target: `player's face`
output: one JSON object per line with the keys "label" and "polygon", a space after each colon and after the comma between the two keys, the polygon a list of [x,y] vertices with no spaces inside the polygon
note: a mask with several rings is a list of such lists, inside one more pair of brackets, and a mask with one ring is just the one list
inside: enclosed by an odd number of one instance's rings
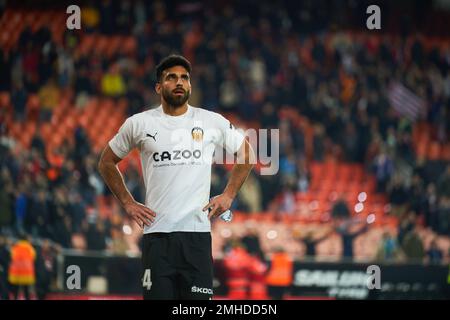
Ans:
{"label": "player's face", "polygon": [[164,70],[161,77],[160,83],[157,84],[156,89],[158,93],[162,95],[163,99],[170,105],[174,107],[179,107],[185,104],[188,100],[190,96],[191,90],[190,75],[184,67],[180,66],[174,66],[174,67]]}

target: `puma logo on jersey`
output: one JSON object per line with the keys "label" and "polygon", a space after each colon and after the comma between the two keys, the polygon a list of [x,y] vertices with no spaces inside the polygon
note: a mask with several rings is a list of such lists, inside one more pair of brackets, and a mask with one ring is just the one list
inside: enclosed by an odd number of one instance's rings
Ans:
{"label": "puma logo on jersey", "polygon": [[155,138],[157,133],[156,131],[154,135],[147,134],[149,133],[145,134],[148,136],[146,137],[150,137],[153,138],[156,143],[156,138]]}

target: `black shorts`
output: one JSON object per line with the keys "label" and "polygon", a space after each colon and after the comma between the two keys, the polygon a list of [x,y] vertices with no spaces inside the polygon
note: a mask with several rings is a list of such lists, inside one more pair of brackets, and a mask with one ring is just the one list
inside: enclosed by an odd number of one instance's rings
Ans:
{"label": "black shorts", "polygon": [[212,298],[213,292],[212,288],[213,280],[213,264],[211,242],[211,234],[208,232],[173,232],[171,233],[152,233],[143,235],[143,249],[142,256],[143,268],[142,277],[143,295],[144,299],[160,299],[173,300],[180,299],[207,300]]}

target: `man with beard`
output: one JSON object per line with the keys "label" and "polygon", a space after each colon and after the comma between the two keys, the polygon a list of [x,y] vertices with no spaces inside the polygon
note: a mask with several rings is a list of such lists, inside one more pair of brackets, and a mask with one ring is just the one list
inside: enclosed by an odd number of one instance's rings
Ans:
{"label": "man with beard", "polygon": [[[190,62],[182,56],[172,55],[162,60],[156,69],[156,91],[161,98],[161,106],[129,117],[103,151],[99,164],[99,170],[106,183],[130,217],[143,228],[143,267],[142,282],[144,299],[212,299],[213,266],[211,244],[211,226],[210,219],[217,217],[229,209],[236,195],[252,168],[254,161],[254,155],[250,145],[228,120],[219,114],[189,105],[188,100],[191,93],[191,85],[190,80],[191,68]],[[146,191],[145,204],[137,202],[126,187],[117,165],[133,148],[137,148],[140,152]],[[227,152],[237,155],[237,159],[223,193],[210,199],[211,165],[216,147],[225,148]]]}

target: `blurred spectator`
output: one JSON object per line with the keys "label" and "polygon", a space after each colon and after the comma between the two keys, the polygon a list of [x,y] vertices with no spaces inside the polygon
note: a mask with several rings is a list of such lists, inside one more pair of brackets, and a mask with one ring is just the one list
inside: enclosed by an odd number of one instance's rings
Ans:
{"label": "blurred spectator", "polygon": [[34,265],[36,257],[36,252],[28,238],[25,234],[21,234],[18,242],[11,247],[11,261],[9,267],[8,277],[15,300],[19,299],[19,293],[23,288],[25,300],[30,300],[30,292],[31,288],[35,283],[36,278]]}
{"label": "blurred spectator", "polygon": [[403,258],[403,254],[401,250],[400,246],[396,239],[388,231],[384,231],[381,243],[379,245],[376,256],[376,260],[382,262],[380,261],[387,262],[395,262],[399,261]]}
{"label": "blurred spectator", "polygon": [[291,177],[295,179],[296,173],[296,166],[295,155],[293,151],[289,150],[285,155],[286,156],[280,156],[280,167],[279,169],[282,176],[281,178],[285,180],[291,180]]}
{"label": "blurred spectator", "polygon": [[243,207],[244,211],[249,212],[261,212],[262,208],[261,189],[259,181],[255,173],[251,172],[241,189],[238,195],[238,199]]}
{"label": "blurred spectator", "polygon": [[436,230],[439,234],[444,235],[450,235],[450,196],[446,195],[440,199],[439,205],[436,212],[437,223],[436,224]]}
{"label": "blurred spectator", "polygon": [[433,238],[430,244],[430,246],[428,250],[426,251],[426,255],[429,263],[434,264],[438,264],[442,263],[443,258],[443,254],[442,250],[438,247],[436,238]]}
{"label": "blurred spectator", "polygon": [[49,200],[47,194],[46,190],[38,190],[35,195],[31,196],[30,202],[27,208],[26,222],[25,225],[27,232],[29,232],[35,237],[49,237],[51,233],[51,230],[49,230],[50,212]]}
{"label": "blurred spectator", "polygon": [[268,102],[263,105],[262,109],[261,122],[261,128],[268,129],[276,128],[279,121],[277,112],[276,111],[272,103]]}
{"label": "blurred spectator", "polygon": [[346,202],[344,199],[340,199],[333,205],[332,210],[332,217],[336,219],[340,218],[344,218],[345,219],[350,217],[350,211]]}
{"label": "blurred spectator", "polygon": [[87,230],[86,235],[87,246],[89,250],[104,250],[107,248],[106,239],[106,232],[104,222],[100,219],[96,219],[98,220],[94,223],[89,223]]}
{"label": "blurred spectator", "polygon": [[81,11],[81,22],[83,26],[87,33],[91,33],[95,31],[99,24],[100,20],[100,16],[99,11],[95,5],[90,1],[89,1],[86,6],[83,7]]}
{"label": "blurred spectator", "polygon": [[280,197],[280,204],[278,210],[278,212],[283,213],[294,214],[296,210],[296,205],[295,186],[291,179],[290,181],[286,182],[284,186],[283,187]]}
{"label": "blurred spectator", "polygon": [[[127,172],[127,176],[126,183],[128,189],[132,195],[135,200],[139,202],[145,202],[143,193],[142,195],[141,178],[139,172],[134,166],[130,166],[130,167]],[[102,178],[99,182],[103,181]]]}
{"label": "blurred spectator", "polygon": [[306,165],[306,162],[304,158],[299,158],[297,162],[297,172],[298,176],[297,181],[297,191],[302,192],[306,192],[308,191],[311,178],[311,174],[308,169]]}
{"label": "blurred spectator", "polygon": [[117,28],[115,31],[118,31],[119,33],[126,34],[132,29],[131,21],[132,17],[132,11],[131,2],[129,1],[121,1],[119,5],[119,7],[115,16],[115,20]]}
{"label": "blurred spectator", "polygon": [[215,196],[221,194],[223,191],[226,185],[226,179],[227,173],[225,169],[222,166],[214,165],[212,169],[211,176],[211,188],[210,192],[211,196]]}
{"label": "blurred spectator", "polygon": [[291,257],[281,248],[277,248],[272,255],[271,260],[271,264],[268,273],[266,277],[266,283],[268,286],[268,290],[270,298],[274,300],[282,300],[287,293],[293,281],[292,277],[293,271],[293,261]]}
{"label": "blurred spectator", "polygon": [[9,249],[7,245],[7,238],[0,234],[0,300],[9,300],[9,294],[10,290],[8,282],[8,270],[10,263],[10,254]]}
{"label": "blurred spectator", "polygon": [[16,228],[18,232],[23,232],[24,230],[24,224],[27,213],[27,207],[29,204],[29,199],[27,193],[24,186],[19,186],[17,193],[15,204],[15,214]]}
{"label": "blurred spectator", "polygon": [[42,48],[41,59],[38,70],[39,74],[39,80],[41,84],[46,83],[55,73],[54,66],[55,68],[55,63],[57,56],[55,45],[51,42],[51,37]]}
{"label": "blurred spectator", "polygon": [[347,123],[345,129],[345,139],[344,137],[343,142],[344,156],[345,156],[344,160],[348,162],[355,162],[357,161],[359,142],[359,137],[357,134],[355,127],[352,123]]}
{"label": "blurred spectator", "polygon": [[0,70],[3,70],[0,74],[0,91],[9,91],[11,88],[11,54],[2,50],[0,52]]}
{"label": "blurred spectator", "polygon": [[259,256],[255,255],[250,255],[249,260],[249,299],[255,300],[259,298],[259,300],[268,298],[267,293],[266,280],[267,266],[264,260],[262,260]]}
{"label": "blurred spectator", "polygon": [[412,178],[411,186],[410,187],[408,191],[410,195],[410,203],[412,209],[422,215],[426,214],[425,213],[426,199],[425,192],[426,192],[423,181],[422,180],[418,174],[415,174]]}
{"label": "blurred spectator", "polygon": [[[88,200],[88,196],[82,196],[77,192],[71,192],[68,197],[68,212],[70,215],[72,223],[72,231],[76,233],[81,233],[82,224],[86,216],[85,208],[85,204]],[[92,200],[92,205],[94,202]],[[92,192],[93,191],[87,191]]]}
{"label": "blurred spectator", "polygon": [[66,214],[68,210],[68,192],[66,188],[61,186],[62,187],[55,188],[52,193],[53,199],[52,214],[52,218],[53,222],[55,222],[59,220],[62,220]]}
{"label": "blurred spectator", "polygon": [[24,84],[27,90],[27,91],[35,93],[40,85],[39,81],[38,72],[38,67],[40,63],[40,57],[38,47],[34,45],[32,40],[29,40],[25,45],[25,49],[23,52],[23,56],[21,62],[22,63],[23,77]]}
{"label": "blurred spectator", "polygon": [[245,299],[248,297],[249,275],[249,269],[248,267],[250,259],[250,256],[246,250],[243,246],[243,244],[236,240],[234,240],[231,245],[231,249],[224,255],[223,262],[227,281],[226,285],[227,285],[229,289],[228,296],[232,299]]}
{"label": "blurred spectator", "polygon": [[422,262],[424,257],[425,257],[425,252],[424,248],[423,243],[415,228],[414,229],[407,233],[403,239],[401,243],[402,248],[407,258],[418,262]]}
{"label": "blurred spectator", "polygon": [[242,237],[241,241],[244,246],[249,254],[251,255],[255,255],[256,256],[263,261],[265,260],[265,256],[261,248],[258,232],[258,229],[254,222],[249,221],[246,225],[246,234]]}
{"label": "blurred spectator", "polygon": [[3,190],[0,193],[0,234],[7,234],[7,230],[13,225],[13,217],[14,189],[12,181],[8,171],[6,169],[2,169],[0,175],[1,173],[0,180],[0,190]]}
{"label": "blurred spectator", "polygon": [[375,173],[377,181],[377,192],[385,192],[387,185],[394,171],[394,165],[392,160],[383,147],[382,150],[377,156],[374,161],[373,166]]}
{"label": "blurred spectator", "polygon": [[416,215],[414,211],[410,211],[404,216],[403,216],[398,225],[398,233],[397,238],[399,243],[402,244],[404,239],[406,235],[412,231],[415,228],[416,224]]}
{"label": "blurred spectator", "polygon": [[336,222],[336,226],[335,231],[341,236],[343,252],[343,259],[353,259],[354,255],[354,240],[359,236],[368,231],[368,225],[364,222],[358,226],[356,225],[358,221],[350,219],[346,219],[341,222]]}
{"label": "blurred spectator", "polygon": [[58,55],[57,60],[58,83],[58,85],[63,89],[72,84],[74,77],[75,70],[74,67],[74,63],[72,55],[64,49],[60,47],[57,52]]}
{"label": "blurred spectator", "polygon": [[117,64],[110,67],[108,71],[103,76],[101,80],[101,91],[105,96],[117,98],[126,94],[126,87],[124,79],[120,72],[118,64]]}
{"label": "blurred spectator", "polygon": [[126,255],[129,249],[129,247],[125,239],[124,234],[124,233],[121,228],[115,227],[111,229],[111,243],[109,249],[113,254],[120,255]]}
{"label": "blurred spectator", "polygon": [[134,16],[135,26],[134,30],[136,30],[144,26],[147,21],[147,8],[143,0],[138,0],[135,5],[134,10]]}
{"label": "blurred spectator", "polygon": [[114,16],[115,18],[115,11],[113,6],[113,2],[110,0],[105,0],[100,3],[99,7],[100,17],[100,31],[103,33],[108,35],[112,33],[115,29]]}
{"label": "blurred spectator", "polygon": [[55,78],[50,78],[46,84],[40,88],[38,93],[40,102],[40,121],[48,122],[51,118],[54,110],[57,106],[59,102],[60,96],[60,90],[56,84]]}
{"label": "blurred spectator", "polygon": [[146,103],[140,91],[139,85],[137,81],[133,79],[131,79],[128,85],[126,96],[126,98],[129,104],[128,111],[128,115],[130,116],[136,113],[143,111],[143,109],[146,104]]}
{"label": "blurred spectator", "polygon": [[315,125],[314,127],[313,146],[314,153],[312,158],[316,161],[321,162],[324,160],[325,154],[325,143],[324,130],[323,126],[319,125]]}
{"label": "blurred spectator", "polygon": [[36,274],[36,284],[35,288],[36,294],[38,300],[44,300],[47,296],[51,289],[52,283],[56,278],[56,256],[60,249],[59,247],[51,243],[47,238],[41,241],[40,246],[37,246],[36,250],[37,252],[35,264]]}
{"label": "blurred spectator", "polygon": [[334,230],[332,229],[330,230],[324,230],[326,231],[319,234],[320,233],[315,232],[312,230],[308,230],[305,234],[304,236],[299,236],[295,238],[299,240],[304,244],[305,248],[305,256],[308,258],[315,258],[316,256],[316,246],[321,242],[327,239]]}
{"label": "blurred spectator", "polygon": [[23,86],[22,82],[16,82],[18,83],[14,83],[12,92],[11,93],[11,102],[14,109],[14,119],[17,121],[23,122],[26,118],[26,106],[28,99],[28,93],[24,86]]}
{"label": "blurred spectator", "polygon": [[63,216],[62,218],[57,220],[54,224],[53,239],[64,248],[68,248],[68,249],[72,248],[72,229],[71,220],[69,216]]}
{"label": "blurred spectator", "polygon": [[85,102],[88,98],[88,97],[94,93],[94,89],[92,81],[92,70],[89,69],[89,61],[87,57],[83,55],[78,57],[75,61],[75,68],[77,71],[75,74],[74,84],[74,88],[77,94],[76,100],[76,104],[79,108],[84,106]]}
{"label": "blurred spectator", "polygon": [[409,196],[408,191],[406,187],[402,181],[400,176],[396,175],[393,179],[391,184],[387,187],[387,191],[389,192],[390,202],[392,206],[392,210],[391,211],[394,215],[401,218],[407,208],[406,207],[408,202]]}
{"label": "blurred spectator", "polygon": [[240,99],[240,92],[238,84],[234,75],[230,72],[226,72],[226,77],[220,86],[219,97],[220,104],[224,111],[230,112],[231,111],[236,111],[237,106]]}
{"label": "blurred spectator", "polygon": [[36,130],[36,131],[31,142],[31,149],[35,149],[41,156],[45,156],[45,146],[44,142],[42,138],[41,132],[38,130]]}
{"label": "blurred spectator", "polygon": [[411,134],[406,132],[401,134],[399,139],[398,146],[396,151],[399,156],[409,165],[413,165],[415,156],[414,157],[414,152],[412,143],[412,139]]}
{"label": "blurred spectator", "polygon": [[439,204],[438,199],[436,188],[434,183],[430,183],[427,187],[426,192],[426,197],[424,205],[425,217],[426,224],[431,227],[434,231],[438,231],[438,208]]}
{"label": "blurred spectator", "polygon": [[89,155],[91,151],[90,147],[90,143],[87,135],[83,127],[79,126],[75,129],[74,135],[75,139],[74,158],[74,159],[77,164],[81,164],[82,160]]}
{"label": "blurred spectator", "polygon": [[447,165],[445,172],[439,179],[437,183],[437,191],[439,196],[445,196],[450,197],[450,165]]}

